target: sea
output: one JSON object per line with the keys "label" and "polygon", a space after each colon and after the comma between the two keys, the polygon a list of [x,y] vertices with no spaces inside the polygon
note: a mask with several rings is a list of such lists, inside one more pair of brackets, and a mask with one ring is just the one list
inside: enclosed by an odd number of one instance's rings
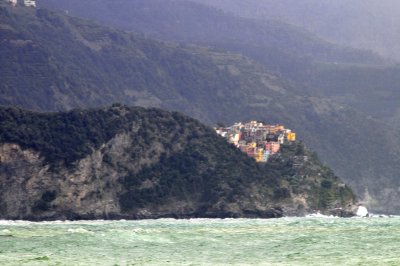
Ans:
{"label": "sea", "polygon": [[0,221],[0,265],[212,265],[400,265],[400,217],[352,218],[342,218],[316,217],[312,218],[248,219],[196,219],[180,220],[170,219],[127,221],[60,221],[50,222]]}

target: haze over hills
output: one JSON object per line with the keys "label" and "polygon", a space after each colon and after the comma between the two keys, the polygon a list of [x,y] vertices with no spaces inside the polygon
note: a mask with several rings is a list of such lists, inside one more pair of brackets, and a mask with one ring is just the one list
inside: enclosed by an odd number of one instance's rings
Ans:
{"label": "haze over hills", "polygon": [[361,64],[382,64],[383,60],[373,53],[339,46],[328,42],[298,27],[272,20],[257,20],[241,18],[204,5],[182,0],[119,0],[115,1],[105,0],[97,1],[61,0],[44,0],[39,2],[41,6],[58,9],[63,11],[68,10],[69,14],[92,19],[107,25],[130,31],[144,33],[149,36],[168,41],[188,43],[199,45],[204,45],[235,52],[239,52],[254,59],[268,67],[269,70],[280,72],[287,76],[307,75],[307,70],[313,61]]}
{"label": "haze over hills", "polygon": [[306,29],[328,40],[357,48],[372,50],[390,59],[400,60],[400,45],[398,41],[400,37],[398,15],[400,11],[400,5],[399,1],[393,0],[354,0],[350,1],[344,0],[303,0],[301,1],[293,0],[189,0],[217,7],[226,11],[232,12],[238,15],[249,18],[268,19],[276,19],[296,25]]}
{"label": "haze over hills", "polygon": [[275,123],[283,123],[298,132],[304,142],[319,153],[322,160],[328,164],[362,196],[367,187],[376,203],[372,205],[376,210],[393,212],[400,209],[397,201],[386,203],[390,198],[398,195],[399,181],[396,174],[400,171],[398,133],[385,125],[358,112],[320,97],[303,93],[302,88],[270,72],[254,61],[241,55],[197,47],[186,47],[181,45],[167,44],[102,26],[83,20],[42,9],[11,8],[2,4],[0,11],[2,41],[0,45],[2,56],[0,65],[2,76],[0,102],[4,105],[15,105],[42,110],[66,110],[73,107],[100,106],[120,101],[130,105],[154,106],[181,111],[210,124],[218,122],[229,123],[254,119]]}

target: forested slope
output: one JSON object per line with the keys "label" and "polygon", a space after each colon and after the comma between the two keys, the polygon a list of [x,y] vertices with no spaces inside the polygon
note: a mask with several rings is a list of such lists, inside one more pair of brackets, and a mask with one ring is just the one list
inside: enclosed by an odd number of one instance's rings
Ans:
{"label": "forested slope", "polygon": [[37,113],[14,108],[0,108],[0,219],[30,219],[34,220],[53,219],[157,218],[164,217],[186,218],[203,217],[257,217],[270,218],[290,214],[301,215],[319,209],[328,213],[338,208],[351,211],[354,203],[354,196],[351,190],[299,142],[283,147],[282,155],[267,164],[259,164],[215,133],[213,129],[205,126],[193,119],[175,112],[169,112],[156,109],[130,108],[125,106],[115,105],[107,108],[79,110],[63,113]]}

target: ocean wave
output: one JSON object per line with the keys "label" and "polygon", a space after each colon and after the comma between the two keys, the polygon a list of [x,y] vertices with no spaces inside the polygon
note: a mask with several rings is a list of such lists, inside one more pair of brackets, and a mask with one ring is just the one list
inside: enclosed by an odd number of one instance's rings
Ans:
{"label": "ocean wave", "polygon": [[77,228],[70,228],[66,231],[72,233],[86,233],[93,234],[95,233],[89,230],[87,230],[81,227]]}

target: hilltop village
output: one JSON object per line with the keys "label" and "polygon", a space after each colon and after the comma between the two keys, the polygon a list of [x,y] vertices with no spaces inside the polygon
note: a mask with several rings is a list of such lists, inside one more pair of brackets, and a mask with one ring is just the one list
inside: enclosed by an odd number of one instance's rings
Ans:
{"label": "hilltop village", "polygon": [[296,141],[296,134],[289,129],[287,129],[282,125],[270,125],[255,121],[251,121],[246,123],[239,122],[229,127],[221,127],[215,128],[216,132],[249,156],[253,158],[258,162],[262,162],[266,163],[271,155],[279,153],[282,144],[286,142],[292,142]]}

